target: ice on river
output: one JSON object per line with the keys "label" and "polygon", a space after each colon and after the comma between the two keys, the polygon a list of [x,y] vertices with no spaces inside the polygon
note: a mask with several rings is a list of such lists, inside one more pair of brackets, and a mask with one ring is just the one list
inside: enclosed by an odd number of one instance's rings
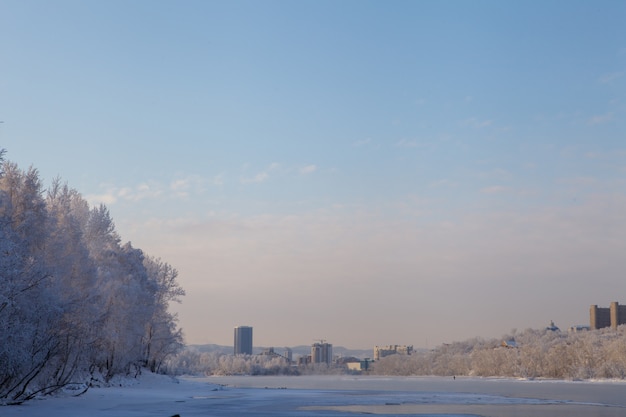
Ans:
{"label": "ice on river", "polygon": [[388,416],[410,415],[415,416],[462,417],[476,416],[489,417],[583,417],[594,416],[609,417],[626,415],[626,384],[608,381],[602,382],[528,381],[501,379],[420,377],[404,378],[333,376],[267,377],[219,377],[199,378],[189,377],[173,378],[145,373],[136,381],[115,387],[95,388],[78,397],[64,395],[31,401],[19,406],[0,407],[0,415],[4,417],[83,417],[170,417],[177,414],[182,417],[239,416],[251,416],[342,417],[369,414]]}

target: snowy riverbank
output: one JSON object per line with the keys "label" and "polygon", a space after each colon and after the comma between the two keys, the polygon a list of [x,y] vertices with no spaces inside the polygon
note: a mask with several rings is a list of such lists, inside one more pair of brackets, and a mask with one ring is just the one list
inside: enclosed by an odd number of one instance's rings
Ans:
{"label": "snowy riverbank", "polygon": [[[221,388],[217,385],[209,384],[205,382],[190,381],[149,373],[145,373],[136,379],[118,379],[113,386],[102,388],[91,388],[85,393],[76,397],[68,393],[62,393],[54,396],[33,400],[17,406],[8,406],[0,408],[0,414],[4,417],[20,416],[29,417],[52,417],[56,416],[71,417],[104,417],[117,416],[121,417],[160,416],[168,417],[177,414],[181,414],[182,410],[188,411],[188,402],[193,402],[194,398],[205,398]],[[206,414],[192,414],[188,412],[181,415],[185,416]]]}

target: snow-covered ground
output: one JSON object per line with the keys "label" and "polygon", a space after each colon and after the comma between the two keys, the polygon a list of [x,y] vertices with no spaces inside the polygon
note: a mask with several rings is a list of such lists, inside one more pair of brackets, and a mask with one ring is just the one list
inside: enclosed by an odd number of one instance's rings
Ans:
{"label": "snow-covered ground", "polygon": [[352,416],[361,414],[439,416],[475,416],[496,417],[519,416],[529,417],[586,416],[592,415],[609,417],[626,415],[626,384],[604,383],[551,383],[507,380],[486,380],[466,378],[391,378],[335,376],[307,377],[254,377],[172,378],[147,373],[136,380],[120,380],[118,386],[91,389],[83,395],[75,397],[66,394],[28,402],[22,405],[0,407],[1,417],[170,417],[177,414],[181,417],[244,416],[268,417],[273,416]]}
{"label": "snow-covered ground", "polygon": [[136,379],[118,380],[118,386],[112,386],[104,388],[92,388],[82,395],[73,397],[70,393],[64,393],[51,397],[33,400],[17,406],[10,406],[0,407],[0,416],[5,417],[19,416],[30,417],[60,416],[67,417],[79,417],[86,416],[93,417],[116,416],[140,417],[147,416],[171,416],[178,413],[184,416],[208,416],[206,412],[189,412],[204,399],[217,398],[221,395],[219,386],[200,382],[177,379],[165,376],[145,373]]}

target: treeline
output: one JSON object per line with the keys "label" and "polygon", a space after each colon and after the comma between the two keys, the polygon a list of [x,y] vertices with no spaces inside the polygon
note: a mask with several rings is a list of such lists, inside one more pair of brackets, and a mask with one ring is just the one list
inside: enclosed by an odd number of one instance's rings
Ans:
{"label": "treeline", "polygon": [[91,379],[108,380],[115,375],[128,374],[146,366],[156,372],[168,356],[179,351],[182,346],[182,335],[175,315],[168,311],[169,302],[178,301],[184,292],[177,282],[177,271],[162,260],[147,256],[129,243],[122,244],[106,206],[92,208],[78,192],[56,180],[44,191],[36,169],[21,170],[13,163],[3,161],[3,150],[0,159],[0,403],[19,403],[40,394],[50,393],[72,384],[88,387]]}
{"label": "treeline", "polygon": [[321,364],[308,364],[304,366],[295,365],[284,357],[277,355],[236,355],[219,352],[200,352],[196,348],[187,346],[176,355],[169,356],[162,366],[163,371],[171,375],[201,375],[205,376],[250,375],[254,376],[285,375],[342,374],[348,369],[344,366]]}
{"label": "treeline", "polygon": [[278,356],[254,355],[238,355],[226,354],[218,352],[200,352],[192,347],[187,347],[179,353],[168,358],[163,365],[163,370],[169,374],[174,375],[218,375],[222,376],[227,375],[292,375],[299,374],[299,370],[290,365],[285,358]]}
{"label": "treeline", "polygon": [[[515,331],[498,339],[477,338],[443,345],[428,351],[415,351],[411,356],[395,354],[371,363],[366,374],[392,376],[458,376],[567,379],[572,380],[603,379],[626,379],[626,324],[614,330],[609,328],[591,331],[563,332],[546,329],[529,329],[519,332]],[[260,355],[235,355],[216,352],[201,352],[193,347],[188,347],[167,358],[162,367],[167,373],[197,375],[288,375],[353,373],[343,365],[312,365],[295,367],[283,358]]]}
{"label": "treeline", "polygon": [[[477,338],[443,345],[428,351],[416,351],[411,355],[392,355],[371,363],[367,373],[372,375],[399,376],[459,376],[568,379],[573,380],[602,379],[626,379],[626,324],[614,330],[610,328],[592,331],[564,332],[542,329],[529,329],[519,332],[515,331],[498,339],[487,339]],[[162,368],[173,374],[208,375],[286,375],[351,373],[342,365],[294,367],[283,358],[259,355],[232,355],[216,352],[200,352],[192,347],[187,347],[176,355],[169,356]]]}
{"label": "treeline", "polygon": [[[525,378],[586,379],[626,379],[626,326],[619,326],[617,330],[606,329],[568,333],[543,329],[539,330],[531,329],[507,335],[500,339],[484,340],[480,338],[444,345],[427,352],[417,352],[411,356],[391,355],[372,364],[371,373],[382,375],[429,375],[450,376],[457,375],[490,377],[488,376]],[[501,343],[508,340],[507,348]]]}

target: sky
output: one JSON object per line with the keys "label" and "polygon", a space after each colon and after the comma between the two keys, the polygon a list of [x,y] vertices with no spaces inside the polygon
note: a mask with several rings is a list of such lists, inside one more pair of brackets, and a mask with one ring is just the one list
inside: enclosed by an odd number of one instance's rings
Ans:
{"label": "sky", "polygon": [[20,168],[36,167],[46,187],[57,177],[80,192],[92,205],[106,204],[122,239],[175,267],[187,295],[172,309],[178,313],[187,344],[233,344],[233,326],[254,326],[254,346],[296,346],[322,340],[352,349],[402,343],[424,348],[475,337],[496,338],[517,329],[546,327],[552,319],[560,328],[589,323],[589,306],[626,301],[626,3],[619,1],[337,1],[66,1],[0,0],[0,147]]}

